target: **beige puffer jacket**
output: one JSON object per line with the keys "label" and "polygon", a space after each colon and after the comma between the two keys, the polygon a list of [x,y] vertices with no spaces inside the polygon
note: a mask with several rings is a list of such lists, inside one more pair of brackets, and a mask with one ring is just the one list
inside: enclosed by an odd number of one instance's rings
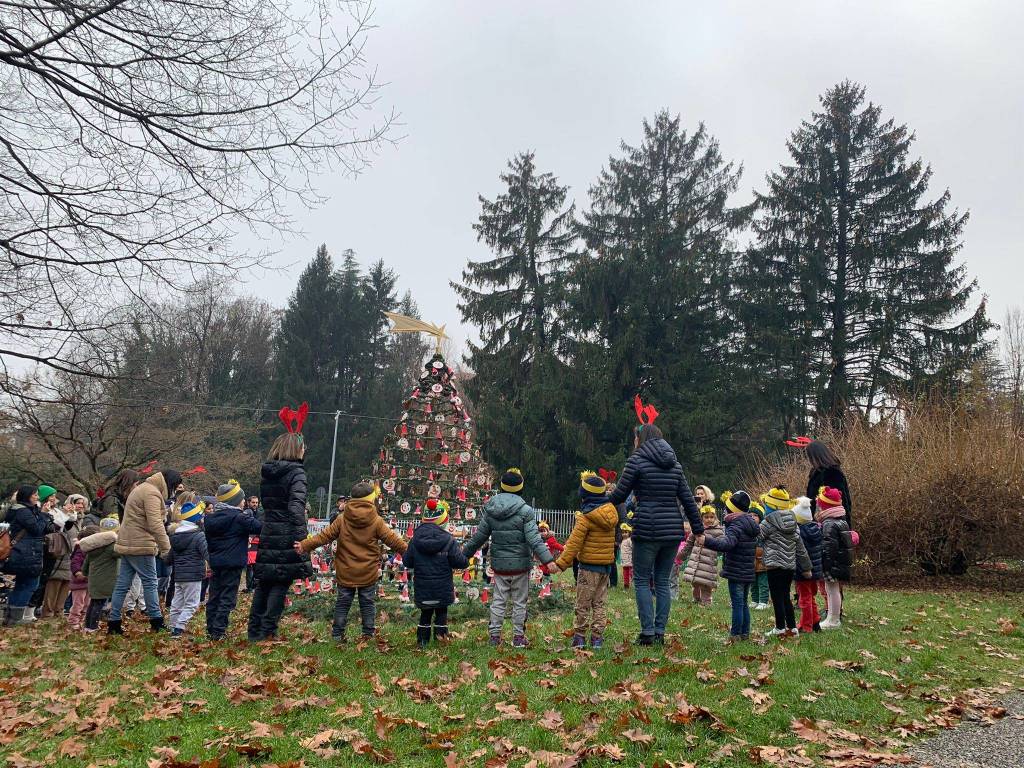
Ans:
{"label": "beige puffer jacket", "polygon": [[[682,550],[681,557],[684,559],[689,556],[683,576],[684,581],[713,588],[717,586],[719,572],[718,565],[719,553],[705,546],[694,546],[695,537],[691,536]],[[724,536],[724,530],[719,524],[705,528],[705,536],[712,538],[719,538]]]}
{"label": "beige puffer jacket", "polygon": [[126,501],[123,520],[120,527],[115,552],[123,556],[165,555],[170,549],[170,544],[165,527],[165,500],[167,496],[166,482],[162,474],[156,474],[137,486],[131,493]]}

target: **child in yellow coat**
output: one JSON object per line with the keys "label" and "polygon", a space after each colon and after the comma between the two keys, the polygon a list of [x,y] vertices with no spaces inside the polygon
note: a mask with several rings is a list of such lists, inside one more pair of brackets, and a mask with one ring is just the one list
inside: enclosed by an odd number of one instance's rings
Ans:
{"label": "child in yellow coat", "polygon": [[590,646],[599,650],[603,644],[603,633],[607,623],[606,608],[610,576],[615,560],[615,533],[619,522],[618,509],[606,500],[606,482],[592,471],[581,474],[580,494],[581,508],[572,532],[555,564],[560,571],[572,566],[574,558],[579,561],[579,577],[576,590],[576,607],[573,648],[585,648],[587,631],[590,630]]}

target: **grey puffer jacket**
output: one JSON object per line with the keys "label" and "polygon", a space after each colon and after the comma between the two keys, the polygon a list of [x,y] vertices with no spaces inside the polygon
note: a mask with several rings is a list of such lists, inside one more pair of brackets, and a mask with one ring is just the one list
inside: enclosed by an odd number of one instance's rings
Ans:
{"label": "grey puffer jacket", "polygon": [[463,553],[468,557],[472,556],[487,540],[491,540],[489,555],[494,573],[507,575],[527,572],[531,569],[534,556],[544,564],[554,560],[539,531],[534,510],[518,495],[510,493],[498,493],[484,505],[482,519],[475,533],[463,547]]}
{"label": "grey puffer jacket", "polygon": [[206,565],[208,558],[208,551],[207,542],[204,534],[197,525],[189,521],[184,521],[178,526],[170,537],[171,549],[163,560],[173,567],[173,578],[175,583],[193,582],[202,581],[206,575]]}
{"label": "grey puffer jacket", "polygon": [[791,571],[807,572],[812,570],[812,564],[799,532],[799,528],[792,510],[775,510],[766,515],[760,526],[759,543],[763,551],[762,561],[766,569],[781,569]]}

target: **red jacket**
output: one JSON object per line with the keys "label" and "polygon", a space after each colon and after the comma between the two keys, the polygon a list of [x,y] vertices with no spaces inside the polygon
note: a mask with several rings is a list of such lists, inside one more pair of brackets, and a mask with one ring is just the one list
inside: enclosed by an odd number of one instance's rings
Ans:
{"label": "red jacket", "polygon": [[554,534],[549,534],[545,541],[546,546],[553,557],[557,558],[564,550],[564,546],[558,542]]}

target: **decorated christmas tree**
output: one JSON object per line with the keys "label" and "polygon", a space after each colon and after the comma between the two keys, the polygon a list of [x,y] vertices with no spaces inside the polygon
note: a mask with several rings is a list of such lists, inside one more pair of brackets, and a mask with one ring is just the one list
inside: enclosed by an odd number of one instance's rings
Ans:
{"label": "decorated christmas tree", "polygon": [[439,351],[426,364],[424,372],[403,407],[400,421],[386,438],[372,472],[381,489],[382,514],[390,525],[409,537],[418,522],[427,498],[443,499],[450,505],[449,530],[461,538],[475,529],[482,505],[491,495],[493,472],[481,457],[480,449],[473,444],[471,419],[456,388],[454,374]]}

